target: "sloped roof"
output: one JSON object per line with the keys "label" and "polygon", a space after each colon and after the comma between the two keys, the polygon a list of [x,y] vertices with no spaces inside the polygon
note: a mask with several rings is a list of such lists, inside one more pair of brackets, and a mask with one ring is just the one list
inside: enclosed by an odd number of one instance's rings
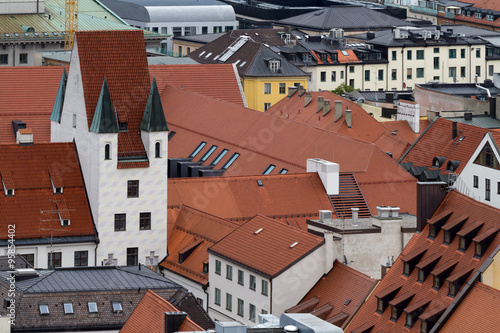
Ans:
{"label": "sloped roof", "polygon": [[[8,198],[2,188],[0,192],[0,223],[2,227],[0,234],[0,239],[7,239],[7,225],[16,224],[16,239],[38,238],[51,237],[51,218],[54,218],[53,231],[53,237],[91,236],[95,238],[95,231],[76,152],[73,143],[51,143],[49,144],[37,144],[29,146],[9,145],[0,145],[0,173],[3,179],[8,177],[15,194]],[[59,207],[63,207],[66,206],[70,221],[70,227],[61,227],[58,216],[50,213]],[[54,194],[51,181],[57,171],[63,185],[63,194]],[[60,212],[66,211],[59,208]]]}
{"label": "sloped roof", "polygon": [[[163,267],[169,270],[201,284],[208,284],[208,273],[203,273],[203,263],[208,260],[208,256],[207,249],[239,226],[237,224],[223,219],[194,209],[184,205],[181,208],[172,230],[168,235],[167,249],[168,256],[159,264]],[[185,249],[193,244],[195,247],[187,257],[180,261],[180,254]]]}
{"label": "sloped roof", "polygon": [[[459,160],[460,164],[454,171],[459,175],[477,148],[484,136],[489,130],[484,128],[474,126],[462,123],[457,123],[457,137],[452,139],[452,126],[453,122],[444,118],[440,117],[435,119],[431,125],[423,132],[415,143],[405,154],[399,162],[412,162],[414,167],[432,167],[433,157],[445,157],[446,161],[437,169],[446,174],[446,170],[448,161]],[[500,133],[495,132],[491,132],[496,141],[500,138]]]}
{"label": "sloped roof", "polygon": [[498,317],[497,312],[500,307],[500,290],[494,288],[477,281],[465,298],[460,304],[452,315],[444,325],[440,332],[447,333],[466,331],[487,332],[498,326]]}
{"label": "sloped roof", "polygon": [[[284,57],[275,52],[265,45],[261,45],[255,57],[247,70],[244,74],[245,76],[256,77],[277,77],[294,76],[292,77],[308,76],[308,74],[293,65]],[[274,73],[270,70],[268,61],[272,59],[278,59],[280,62],[280,68],[278,72]]]}
{"label": "sloped roof", "polygon": [[37,67],[0,67],[0,76],[3,78],[0,81],[0,110],[0,144],[10,144],[16,142],[11,121],[18,120],[25,122],[28,128],[31,128],[34,133],[34,142],[39,143],[50,142],[50,117],[54,104],[63,72],[66,67],[52,66],[41,66]]}
{"label": "sloped roof", "polygon": [[[316,217],[319,210],[332,209],[331,203],[325,192],[319,176],[315,173],[305,174],[264,175],[254,176],[215,177],[203,178],[170,178],[168,186],[168,203],[170,207],[183,205],[192,207],[218,217],[240,223],[246,221],[258,214],[286,220],[292,219],[295,227],[298,223],[302,229],[307,230],[306,219]],[[258,179],[262,182],[263,186],[259,186]]]}
{"label": "sloped roof", "polygon": [[[146,156],[145,150],[141,138],[137,135],[143,116],[149,92],[151,87],[143,33],[137,30],[129,31],[124,30],[120,31],[76,31],[75,42],[79,56],[80,67],[87,115],[88,126],[91,126],[104,78],[107,80],[112,103],[116,109],[117,116],[120,123],[128,123],[128,131],[118,133],[118,156]],[[95,56],[95,51],[99,49],[99,57]],[[127,44],[127,52],[122,48]]]}
{"label": "sloped roof", "polygon": [[[267,276],[274,278],[283,272],[289,267],[303,258],[324,244],[324,239],[296,228],[281,223],[261,215],[258,215],[253,218],[239,227],[213,246],[209,248],[208,252],[236,261],[242,265],[256,270]],[[261,259],[266,257],[266,261]],[[259,233],[255,232],[262,229]]]}
{"label": "sloped roof", "polygon": [[[297,92],[290,97],[286,97],[264,112],[272,115],[337,133],[365,141],[375,143],[383,152],[391,152],[395,160],[399,159],[412,143],[392,135],[381,123],[371,116],[356,103],[333,93],[328,91],[310,92],[311,102],[305,107],[305,93],[301,97]],[[317,113],[318,97],[322,97],[326,100],[330,100],[330,110],[325,116],[322,109]],[[342,116],[335,122],[335,101],[342,101]],[[352,128],[348,128],[345,118],[345,109],[351,109]]]}
{"label": "sloped roof", "polygon": [[189,91],[243,106],[245,105],[243,92],[241,90],[239,84],[239,76],[231,64],[200,64],[196,65],[149,65],[149,71],[151,78],[156,77],[159,91],[161,95],[168,84]]}
{"label": "sloped roof", "polygon": [[419,122],[419,127],[420,133],[415,133],[409,124],[407,120],[393,121],[385,121],[381,122],[382,127],[383,126],[391,133],[396,130],[395,135],[401,139],[413,144],[420,135],[427,127],[431,122],[427,119],[421,119]]}
{"label": "sloped roof", "polygon": [[383,28],[391,28],[395,26],[412,26],[412,24],[383,13],[361,6],[350,6],[333,6],[315,11],[281,20],[276,23],[278,25],[287,25],[298,28],[322,31],[328,31],[333,28],[341,28],[345,30],[379,30]]}
{"label": "sloped roof", "polygon": [[490,9],[496,11],[500,11],[500,5],[496,2],[494,2],[486,0],[464,0],[460,2],[463,2],[472,4],[475,8],[488,9]]}
{"label": "sloped roof", "polygon": [[[151,333],[165,333],[165,312],[176,312],[180,311],[167,301],[149,289],[128,319],[120,331],[122,333],[133,333],[140,332],[145,330]],[[203,329],[195,323],[187,316],[176,331],[180,332],[197,331],[202,331]]]}
{"label": "sloped roof", "polygon": [[[325,305],[329,305],[333,308],[325,314],[322,319],[338,326],[343,327],[347,318],[355,314],[362,305],[369,294],[375,286],[378,281],[343,264],[336,260],[330,272],[318,281],[314,287],[304,297],[299,304],[285,311],[290,313],[303,312],[309,312],[313,313]],[[317,299],[318,301],[312,308],[302,306],[312,299]]]}
{"label": "sloped roof", "polygon": [[[389,306],[381,315],[376,312],[377,306],[377,295],[387,294],[388,288],[400,287],[399,291],[386,300],[390,302],[404,294],[415,294],[411,301],[405,308],[409,308],[425,299],[430,301],[420,318],[426,318],[433,310],[447,309],[458,296],[452,297],[448,296],[448,282],[444,282],[438,290],[433,288],[433,275],[429,273],[423,283],[417,282],[418,274],[418,269],[414,269],[408,277],[403,276],[403,257],[415,251],[427,251],[419,260],[420,264],[431,257],[441,256],[439,260],[432,269],[436,273],[446,267],[454,267],[443,280],[465,269],[472,269],[471,273],[460,289],[461,291],[487,259],[500,244],[500,233],[496,234],[487,248],[483,248],[484,252],[480,258],[474,257],[474,243],[469,244],[464,252],[458,251],[459,237],[454,237],[449,245],[443,244],[444,236],[444,230],[440,230],[434,239],[429,238],[429,228],[428,224],[421,232],[414,235],[385,277],[382,280],[345,332],[352,332],[363,325],[374,326],[372,332],[384,331],[405,332],[405,317],[404,312],[395,322],[390,320],[391,311]],[[480,237],[486,233],[492,228],[500,230],[500,222],[498,218],[500,210],[479,202],[452,189],[442,203],[428,223],[435,223],[445,217],[444,227],[449,223],[453,223],[456,217],[469,217],[460,229],[462,230],[477,222],[484,222],[476,237]],[[420,319],[416,321],[410,332],[420,332]],[[412,264],[419,265],[418,261]]]}
{"label": "sloped roof", "polygon": [[[320,158],[340,164],[340,172],[353,172],[366,198],[368,190],[373,191],[372,195],[373,201],[367,201],[372,211],[376,211],[376,206],[383,203],[376,198],[382,193],[384,205],[400,206],[402,212],[415,213],[416,183],[414,178],[384,152],[373,144],[257,111],[244,108],[190,93],[174,87],[168,86],[162,95],[162,103],[170,106],[165,115],[171,131],[175,131],[176,135],[169,141],[169,157],[174,158],[187,158],[203,141],[208,144],[192,159],[197,162],[212,146],[216,146],[211,158],[206,160],[202,165],[210,165],[215,157],[224,149],[228,150],[224,158],[214,166],[214,170],[220,169],[236,153],[241,154],[223,174],[224,176],[247,175],[260,175],[271,165],[276,166],[270,174],[277,174],[285,168],[290,173],[305,172],[307,158]],[[210,212],[217,216],[226,217],[215,212]]]}

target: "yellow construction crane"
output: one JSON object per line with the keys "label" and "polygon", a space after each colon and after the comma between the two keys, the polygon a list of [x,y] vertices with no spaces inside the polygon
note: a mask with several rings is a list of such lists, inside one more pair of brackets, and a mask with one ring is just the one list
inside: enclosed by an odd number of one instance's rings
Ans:
{"label": "yellow construction crane", "polygon": [[66,0],[65,3],[65,50],[72,50],[73,46],[75,32],[78,28],[78,0]]}

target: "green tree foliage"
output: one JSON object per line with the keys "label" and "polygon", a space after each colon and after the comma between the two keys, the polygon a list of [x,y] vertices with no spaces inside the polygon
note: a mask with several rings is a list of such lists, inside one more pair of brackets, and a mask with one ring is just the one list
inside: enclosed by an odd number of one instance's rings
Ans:
{"label": "green tree foliage", "polygon": [[350,86],[345,84],[346,83],[341,83],[338,87],[331,91],[332,92],[340,96],[348,92],[351,92],[355,90],[354,88]]}

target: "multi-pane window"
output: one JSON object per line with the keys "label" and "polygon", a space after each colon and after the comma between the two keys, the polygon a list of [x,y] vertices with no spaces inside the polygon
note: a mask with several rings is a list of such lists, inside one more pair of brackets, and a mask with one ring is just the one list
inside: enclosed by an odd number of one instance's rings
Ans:
{"label": "multi-pane window", "polygon": [[0,56],[0,64],[8,64],[8,54],[3,54],[1,55]]}
{"label": "multi-pane window", "polygon": [[269,63],[269,69],[270,69],[272,73],[278,73],[280,68],[280,61],[278,60],[270,60]]}
{"label": "multi-pane window", "polygon": [[242,270],[238,270],[238,284],[243,285],[244,285],[244,272]]}
{"label": "multi-pane window", "polygon": [[268,281],[262,280],[261,291],[262,295],[268,296]]}
{"label": "multi-pane window", "polygon": [[250,275],[249,289],[250,288],[252,290],[256,290],[256,277],[254,275]]}
{"label": "multi-pane window", "polygon": [[177,37],[182,35],[182,27],[173,27],[173,31],[172,29],[174,37]]}
{"label": "multi-pane window", "polygon": [[415,52],[417,52],[416,56],[417,60],[420,60],[424,59],[424,50],[418,50]]}
{"label": "multi-pane window", "polygon": [[407,79],[412,79],[412,68],[407,68]]}
{"label": "multi-pane window", "polygon": [[126,229],[126,214],[124,213],[119,213],[114,215],[114,231],[125,231]]}
{"label": "multi-pane window", "polygon": [[36,266],[34,264],[34,254],[22,254],[19,256],[23,257],[32,267]]}
{"label": "multi-pane window", "polygon": [[326,73],[327,72],[323,71],[321,72],[320,73],[320,78],[321,82],[326,82]]}
{"label": "multi-pane window", "polygon": [[221,290],[217,288],[215,288],[215,295],[214,302],[215,304],[220,306],[221,304]]}
{"label": "multi-pane window", "polygon": [[231,311],[232,311],[232,295],[228,293],[226,293],[226,310]]}
{"label": "multi-pane window", "polygon": [[397,60],[397,51],[392,51],[392,60]]}
{"label": "multi-pane window", "polygon": [[424,76],[424,68],[417,68],[416,71],[416,77],[419,78],[423,78]]}
{"label": "multi-pane window", "polygon": [[48,253],[48,268],[51,269],[59,267],[61,267],[62,263],[62,252],[55,252],[51,253]]}
{"label": "multi-pane window", "polygon": [[256,313],[256,309],[255,305],[251,304],[249,306],[249,320],[253,322],[255,322]]}
{"label": "multi-pane window", "polygon": [[74,266],[88,266],[88,251],[75,251],[74,254]]}
{"label": "multi-pane window", "polygon": [[243,300],[238,298],[237,310],[237,314],[242,317],[244,317],[244,302]]}
{"label": "multi-pane window", "polygon": [[349,66],[349,71],[350,73],[354,73],[355,71],[355,67],[353,66]]}
{"label": "multi-pane window", "polygon": [[221,275],[221,262],[219,260],[215,260],[215,274],[220,275]]}
{"label": "multi-pane window", "polygon": [[391,79],[393,80],[397,80],[397,71],[396,69],[392,69],[391,75]]}
{"label": "multi-pane window", "polygon": [[485,181],[485,200],[490,201],[491,191],[491,180],[486,178]]}
{"label": "multi-pane window", "polygon": [[370,70],[365,70],[365,81],[370,81]]}
{"label": "multi-pane window", "polygon": [[271,94],[271,83],[264,83],[264,93],[267,94]]}
{"label": "multi-pane window", "polygon": [[231,269],[233,269],[231,265],[226,265],[226,278],[230,280],[232,280],[232,277],[233,273],[232,275],[233,270]]}
{"label": "multi-pane window", "polygon": [[379,69],[378,72],[378,80],[380,81],[384,80],[384,71],[383,69]]}
{"label": "multi-pane window", "polygon": [[127,248],[127,266],[137,266],[138,264],[138,248],[134,247],[136,248]]}
{"label": "multi-pane window", "polygon": [[449,77],[455,78],[456,76],[456,67],[449,67]]}
{"label": "multi-pane window", "polygon": [[434,53],[439,53],[439,48],[437,47],[436,46],[433,50]]}
{"label": "multi-pane window", "polygon": [[456,58],[456,51],[458,50],[454,49],[449,49],[449,58],[452,59]]}
{"label": "multi-pane window", "polygon": [[127,197],[130,198],[135,197],[139,197],[139,180],[128,180],[127,183]]}
{"label": "multi-pane window", "polygon": [[264,111],[269,110],[267,109],[271,108],[271,103],[264,103]]}
{"label": "multi-pane window", "polygon": [[286,83],[279,83],[279,94],[286,94]]}
{"label": "multi-pane window", "polygon": [[412,60],[412,51],[411,50],[407,50],[407,60]]}
{"label": "multi-pane window", "polygon": [[479,176],[475,175],[473,177],[473,186],[474,188],[478,188],[478,181],[479,183],[478,178],[478,177]]}
{"label": "multi-pane window", "polygon": [[140,230],[150,230],[151,228],[151,212],[141,212],[140,215],[140,225],[139,223]]}

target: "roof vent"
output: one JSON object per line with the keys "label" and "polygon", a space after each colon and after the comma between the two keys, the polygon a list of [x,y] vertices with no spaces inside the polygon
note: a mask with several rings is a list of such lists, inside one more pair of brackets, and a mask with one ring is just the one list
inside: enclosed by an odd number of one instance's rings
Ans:
{"label": "roof vent", "polygon": [[294,333],[299,332],[299,330],[296,326],[292,325],[288,325],[284,327],[284,332],[287,333]]}
{"label": "roof vent", "polygon": [[442,166],[446,159],[446,157],[440,156],[438,157],[434,157],[432,162],[432,166],[438,168]]}
{"label": "roof vent", "polygon": [[299,244],[299,242],[295,242],[289,246],[291,247],[289,248],[292,248]]}
{"label": "roof vent", "polygon": [[261,180],[257,180],[257,183],[259,187],[263,187],[263,182]]}
{"label": "roof vent", "polygon": [[330,210],[319,210],[319,221],[322,222],[327,222],[332,220],[332,211]]}
{"label": "roof vent", "polygon": [[253,233],[256,234],[260,233],[263,229],[264,228],[260,228]]}

